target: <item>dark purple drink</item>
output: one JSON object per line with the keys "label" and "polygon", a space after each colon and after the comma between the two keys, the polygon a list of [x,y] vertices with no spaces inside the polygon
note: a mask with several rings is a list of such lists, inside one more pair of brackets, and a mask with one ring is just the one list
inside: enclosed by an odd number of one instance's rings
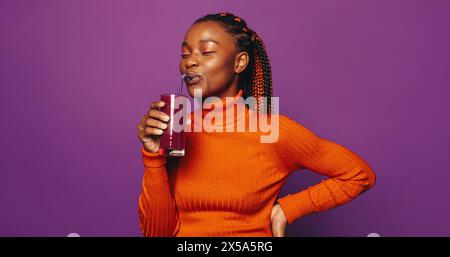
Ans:
{"label": "dark purple drink", "polygon": [[[187,97],[181,94],[161,94],[161,101],[165,102],[165,106],[159,109],[170,117],[170,119],[167,123],[167,129],[163,130],[163,133],[160,138],[160,148],[159,152],[164,155],[169,156],[185,156],[185,137],[183,129],[179,129],[184,125],[183,117],[182,113],[178,112],[185,112],[187,109],[182,107],[186,105]],[[177,118],[175,120],[175,113]]]}

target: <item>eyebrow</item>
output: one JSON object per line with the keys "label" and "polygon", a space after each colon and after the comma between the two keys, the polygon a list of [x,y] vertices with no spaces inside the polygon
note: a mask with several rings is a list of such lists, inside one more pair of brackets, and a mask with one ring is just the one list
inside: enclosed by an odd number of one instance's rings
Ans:
{"label": "eyebrow", "polygon": [[[201,43],[212,42],[216,44],[220,45],[220,43],[212,39],[203,39],[198,41]],[[182,46],[188,46],[188,44],[185,40],[182,44]]]}

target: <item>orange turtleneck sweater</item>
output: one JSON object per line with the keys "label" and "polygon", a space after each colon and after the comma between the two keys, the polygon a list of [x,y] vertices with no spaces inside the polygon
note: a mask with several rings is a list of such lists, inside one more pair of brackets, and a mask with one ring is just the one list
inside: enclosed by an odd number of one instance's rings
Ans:
{"label": "orange turtleneck sweater", "polygon": [[[276,118],[279,122],[279,136],[277,141],[272,143],[260,143],[260,135],[265,134],[261,130],[240,132],[193,132],[186,132],[186,152],[184,157],[170,157],[148,152],[141,147],[144,169],[142,184],[142,191],[139,197],[138,211],[140,227],[144,236],[225,236],[272,236],[270,216],[273,205],[282,187],[292,172],[303,169],[308,169],[328,177],[317,184],[295,193],[279,198],[278,202],[287,218],[289,224],[306,215],[327,210],[347,203],[374,185],[375,175],[371,167],[358,155],[345,147],[316,135],[297,122],[281,114],[259,114],[245,107],[245,111],[237,114],[225,113],[222,121],[218,120],[213,124],[203,124],[191,116],[192,120],[191,126],[199,125],[209,129],[222,127],[224,131],[228,128],[235,128],[242,118],[247,122],[252,115],[268,115],[269,120]],[[234,104],[236,98],[244,95],[241,89],[233,101],[223,102],[224,106]],[[212,110],[202,109],[202,117]]]}

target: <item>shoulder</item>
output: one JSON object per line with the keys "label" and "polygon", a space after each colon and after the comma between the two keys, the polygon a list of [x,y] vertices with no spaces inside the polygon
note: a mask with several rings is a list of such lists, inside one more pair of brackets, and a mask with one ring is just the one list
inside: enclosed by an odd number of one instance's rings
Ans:
{"label": "shoulder", "polygon": [[320,141],[320,137],[316,136],[312,131],[307,128],[300,122],[289,116],[281,114],[270,115],[274,121],[278,119],[279,134],[277,139],[273,141],[272,147],[274,155],[276,155],[283,164],[291,171],[302,167],[302,163],[313,155],[318,148]]}
{"label": "shoulder", "polygon": [[278,123],[279,125],[280,131],[290,130],[295,129],[299,130],[298,129],[302,130],[303,129],[307,129],[299,120],[291,117],[284,114],[264,114],[266,115],[269,122]]}
{"label": "shoulder", "polygon": [[313,133],[299,122],[296,120],[284,114],[277,113],[273,113],[269,114],[257,113],[258,118],[259,128],[263,134],[270,134],[270,138],[267,142],[281,143],[283,144],[287,141],[295,140],[296,141],[309,138],[314,137]]}
{"label": "shoulder", "polygon": [[299,121],[295,119],[284,114],[278,113],[271,113],[269,114],[261,113],[254,111],[250,111],[250,117],[253,119],[258,121],[260,127],[264,127],[264,125],[272,127],[272,129],[275,125],[279,131],[289,130],[294,128],[301,129],[305,128]]}
{"label": "shoulder", "polygon": [[276,122],[273,124],[277,124],[279,131],[279,136],[281,141],[298,141],[296,142],[303,141],[309,141],[317,139],[318,137],[313,131],[305,126],[303,122],[297,119],[287,115],[283,114],[271,114],[272,117],[271,120]]}
{"label": "shoulder", "polygon": [[252,111],[249,111],[251,117],[257,117],[259,121],[260,120],[266,120],[269,122],[273,121],[276,122],[280,122],[284,123],[291,122],[296,122],[295,120],[283,114],[279,113],[273,113],[267,114],[254,111],[250,110]]}

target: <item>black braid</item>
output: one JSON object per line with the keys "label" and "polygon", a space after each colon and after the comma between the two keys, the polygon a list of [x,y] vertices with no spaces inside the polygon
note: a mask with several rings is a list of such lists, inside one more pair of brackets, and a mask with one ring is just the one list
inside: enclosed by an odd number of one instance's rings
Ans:
{"label": "black braid", "polygon": [[[200,18],[195,21],[194,24],[207,21],[215,21],[222,25],[226,31],[232,35],[235,39],[236,48],[239,52],[246,51],[249,55],[249,64],[239,77],[239,84],[244,91],[244,98],[251,96],[255,97],[258,100],[255,106],[258,111],[263,111],[262,105],[267,104],[267,112],[272,113],[271,99],[272,95],[272,84],[271,67],[264,43],[257,33],[247,27],[245,20],[230,13],[217,13],[207,15]],[[260,99],[260,97],[267,97],[267,103],[263,103]]]}

